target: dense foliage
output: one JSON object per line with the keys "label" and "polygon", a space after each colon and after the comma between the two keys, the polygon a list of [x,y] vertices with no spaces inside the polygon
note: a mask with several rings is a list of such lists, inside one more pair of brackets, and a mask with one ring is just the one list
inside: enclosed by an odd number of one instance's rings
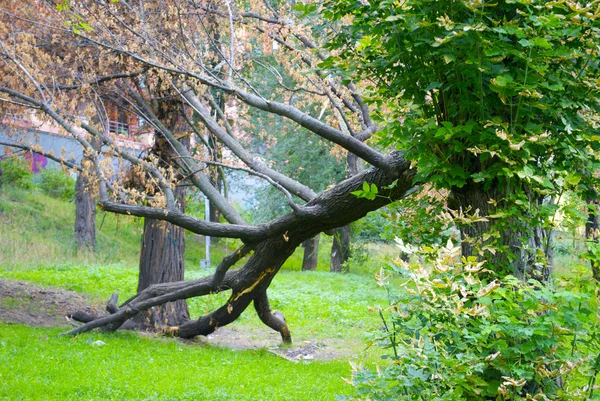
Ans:
{"label": "dense foliage", "polygon": [[575,173],[583,173],[598,146],[599,96],[598,44],[600,39],[600,15],[598,6],[577,1],[504,1],[492,3],[457,0],[444,2],[428,0],[398,2],[376,0],[370,1],[327,1],[330,17],[337,19],[351,15],[351,25],[345,25],[331,46],[343,49],[339,57],[331,57],[326,64],[343,66],[349,78],[365,73],[369,78],[367,89],[371,100],[380,106],[380,118],[387,123],[381,141],[405,149],[412,159],[417,160],[421,179],[450,188],[465,185],[469,179],[488,182],[510,179],[516,175],[525,181],[534,183],[539,190],[555,190],[560,178],[576,181]]}
{"label": "dense foliage", "polygon": [[[478,209],[495,231],[488,228],[474,231],[488,231],[487,238],[475,245],[486,259],[497,259],[493,250],[507,256],[504,261],[494,260],[504,271],[516,273],[515,261],[522,258],[541,265],[549,247],[554,215],[565,192],[570,189],[583,194],[593,191],[598,166],[600,107],[600,71],[598,64],[600,33],[600,10],[597,4],[578,1],[557,1],[517,0],[493,2],[416,0],[398,2],[386,0],[360,1],[331,0],[326,2],[322,12],[336,24],[339,33],[331,41],[330,47],[339,53],[320,64],[346,80],[363,78],[367,100],[377,105],[377,119],[384,129],[377,135],[380,145],[402,148],[418,169],[417,182],[427,182],[449,190],[451,207],[475,214]],[[533,240],[529,238],[534,230],[546,231]],[[532,248],[528,255],[518,255],[522,248]]]}
{"label": "dense foliage", "polygon": [[30,169],[30,163],[26,160],[20,157],[14,156],[8,156],[1,160],[0,161],[0,168],[3,170],[2,181],[23,188],[29,189],[33,188],[32,179],[33,175]]}
{"label": "dense foliage", "polygon": [[413,247],[399,242],[402,252],[413,255],[411,264],[398,259],[392,268],[393,272],[405,275],[407,279],[400,293],[385,282],[389,277],[382,273],[377,279],[390,289],[390,306],[381,312],[382,329],[374,335],[374,340],[387,345],[388,353],[383,357],[390,359],[391,363],[375,372],[365,368],[356,368],[354,382],[362,396],[377,400],[557,400],[577,400],[594,399],[594,381],[600,366],[600,348],[595,285],[589,278],[547,286],[533,280],[525,282],[509,276],[500,279],[474,258],[460,258],[460,249],[450,242],[444,247]]}

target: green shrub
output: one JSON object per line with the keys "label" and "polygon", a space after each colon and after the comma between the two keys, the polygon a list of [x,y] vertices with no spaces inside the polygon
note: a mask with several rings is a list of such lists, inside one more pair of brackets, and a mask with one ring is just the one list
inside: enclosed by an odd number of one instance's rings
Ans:
{"label": "green shrub", "polygon": [[65,200],[70,200],[74,197],[75,191],[75,180],[69,175],[60,170],[52,168],[48,168],[41,171],[39,175],[39,181],[38,185],[41,190],[48,195],[57,198]]}
{"label": "green shrub", "polygon": [[[579,279],[576,284],[544,285],[534,280],[523,282],[512,276],[498,279],[473,257],[460,258],[460,248],[449,243],[443,248],[422,247],[417,249],[399,243],[401,250],[412,255],[410,264],[398,259],[392,267],[394,272],[405,274],[408,278],[398,296],[390,296],[390,307],[379,311],[383,327],[373,335],[373,342],[384,345],[391,351],[383,357],[391,362],[375,371],[362,367],[354,369],[353,382],[362,398],[374,400],[578,400],[597,399],[599,389],[594,385],[600,359],[599,352],[596,283]],[[388,277],[383,273],[377,277],[380,284],[385,286]]]}
{"label": "green shrub", "polygon": [[30,170],[30,165],[28,161],[18,156],[8,156],[1,160],[0,161],[0,167],[3,172],[2,179],[3,183],[11,184],[22,188],[29,189],[33,188],[32,178],[33,174]]}

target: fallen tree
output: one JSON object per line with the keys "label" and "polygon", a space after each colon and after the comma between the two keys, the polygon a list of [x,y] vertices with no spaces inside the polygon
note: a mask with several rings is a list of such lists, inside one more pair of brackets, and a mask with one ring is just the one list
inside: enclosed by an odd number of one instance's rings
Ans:
{"label": "fallen tree", "polygon": [[[286,260],[303,241],[325,230],[329,230],[352,222],[402,196],[412,187],[414,172],[400,154],[393,154],[390,158],[394,167],[388,171],[372,168],[324,192],[305,206],[303,213],[291,213],[273,222],[272,228],[267,230],[264,236],[257,236],[221,262],[213,276],[195,280],[152,285],[117,308],[109,307],[110,315],[92,320],[84,325],[72,330],[67,334],[76,334],[100,327],[116,330],[127,320],[152,307],[176,300],[200,296],[223,291],[231,291],[231,295],[225,305],[213,312],[198,319],[187,322],[172,331],[178,335],[185,338],[201,335],[208,335],[218,328],[234,321],[252,302],[262,322],[280,333],[284,342],[291,342],[291,334],[281,314],[271,312],[267,296],[267,290],[272,279]],[[394,188],[382,190],[382,197],[372,201],[355,197],[351,192],[359,190],[365,181],[383,188],[395,183]],[[252,251],[252,255],[240,269],[227,271],[238,261]],[[105,210],[111,210],[111,204],[105,206]]]}

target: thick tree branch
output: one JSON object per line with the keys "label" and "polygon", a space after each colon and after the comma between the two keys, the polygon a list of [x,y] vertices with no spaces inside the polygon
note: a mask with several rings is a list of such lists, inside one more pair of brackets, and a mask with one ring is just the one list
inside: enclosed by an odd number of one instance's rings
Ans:
{"label": "thick tree branch", "polygon": [[167,209],[156,208],[145,206],[123,204],[107,201],[98,204],[105,211],[121,214],[164,220],[198,234],[216,237],[238,238],[245,242],[252,242],[268,235],[269,229],[268,225],[256,226],[214,223],[187,215],[175,208]]}
{"label": "thick tree branch", "polygon": [[[189,337],[200,334],[210,334],[217,328],[234,321],[252,301],[258,299],[263,319],[274,326],[278,323],[265,313],[263,296],[273,277],[298,245],[325,229],[333,228],[345,225],[405,195],[413,186],[412,182],[415,172],[399,153],[394,153],[389,157],[393,168],[385,171],[377,168],[371,168],[323,192],[308,204],[318,211],[299,219],[292,215],[287,215],[272,222],[268,235],[253,246],[254,253],[241,269],[227,272],[221,283],[213,277],[207,277],[199,280],[162,284],[150,288],[137,295],[120,308],[118,312],[110,316],[101,318],[71,331],[66,334],[77,334],[98,327],[107,326],[111,329],[121,324],[134,315],[153,306],[179,299],[185,299],[231,288],[232,293],[227,303],[220,308],[196,321],[191,321],[179,327],[178,336]],[[380,195],[374,200],[356,197],[350,193],[359,189],[365,181],[380,188]],[[234,254],[221,263],[223,267],[240,258]],[[164,219],[168,216],[155,216]],[[283,327],[280,322],[276,327]],[[397,183],[391,188],[393,182]]]}

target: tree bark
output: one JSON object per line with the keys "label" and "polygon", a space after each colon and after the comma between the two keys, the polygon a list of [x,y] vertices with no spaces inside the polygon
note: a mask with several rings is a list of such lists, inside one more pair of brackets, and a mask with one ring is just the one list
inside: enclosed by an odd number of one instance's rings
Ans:
{"label": "tree bark", "polygon": [[302,267],[302,271],[312,271],[316,270],[318,263],[318,257],[319,241],[320,235],[318,235],[313,238],[305,240],[302,244],[302,246],[304,249],[304,253]]}
{"label": "tree bark", "polygon": [[[144,218],[144,229],[141,242],[141,249],[137,292],[139,293],[154,284],[183,281],[185,268],[184,257],[185,248],[184,229],[167,222],[150,218]],[[190,319],[186,301],[179,300],[162,305],[154,307],[137,316],[134,320],[136,324],[147,330],[154,330],[169,326],[178,326]],[[185,198],[185,189],[177,188],[175,192],[182,212],[184,211],[183,203]]]}
{"label": "tree bark", "polygon": [[[494,269],[496,273],[502,276],[511,274],[522,279],[533,278],[542,281],[547,281],[552,272],[553,257],[552,246],[552,232],[527,220],[527,216],[518,218],[496,219],[489,216],[502,211],[503,200],[507,197],[507,193],[502,189],[494,185],[487,189],[479,183],[469,183],[463,187],[452,189],[448,204],[450,208],[464,213],[465,220],[474,220],[469,222],[465,221],[457,224],[461,234],[461,245],[463,257],[475,256],[479,259],[488,261],[490,268]],[[541,199],[532,199],[531,203],[539,203]]]}
{"label": "tree bark", "polygon": [[85,177],[83,172],[80,172],[76,180],[75,193],[75,200],[76,212],[74,227],[75,242],[78,249],[94,250],[96,247],[95,223],[96,209],[96,201],[91,195],[88,185],[88,181]]}
{"label": "tree bark", "polygon": [[[590,246],[598,246],[600,235],[600,219],[598,207],[599,203],[596,194],[593,196],[588,196],[587,202],[588,208],[588,219],[586,223],[585,230],[588,253],[590,253]],[[593,277],[596,281],[600,282],[600,261],[593,257],[590,257],[590,265]]]}
{"label": "tree bark", "polygon": [[350,224],[337,228],[336,229],[333,236],[330,266],[330,272],[337,272],[348,271],[348,267],[345,265],[350,255],[351,229]]}

